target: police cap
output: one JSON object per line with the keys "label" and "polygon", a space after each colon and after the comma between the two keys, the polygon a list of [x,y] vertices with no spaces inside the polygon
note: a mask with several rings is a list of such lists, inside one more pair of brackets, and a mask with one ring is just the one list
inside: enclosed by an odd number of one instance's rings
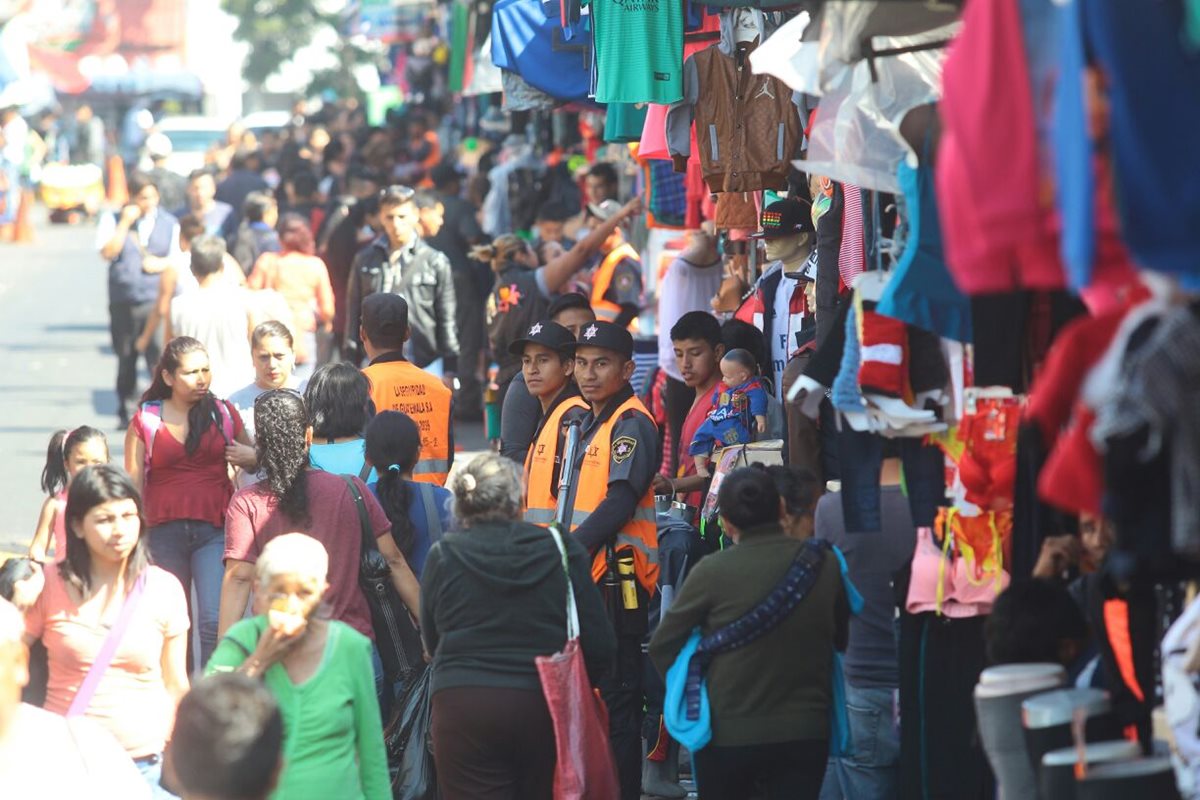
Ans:
{"label": "police cap", "polygon": [[535,323],[527,329],[524,335],[511,343],[508,348],[509,353],[513,355],[522,355],[527,344],[538,344],[567,356],[572,355],[575,343],[575,339],[570,330],[554,322],[547,320],[543,320]]}
{"label": "police cap", "polygon": [[581,330],[578,340],[574,343],[574,347],[596,347],[606,349],[617,353],[627,359],[632,359],[634,347],[632,336],[626,328],[609,322],[595,321],[590,323]]}

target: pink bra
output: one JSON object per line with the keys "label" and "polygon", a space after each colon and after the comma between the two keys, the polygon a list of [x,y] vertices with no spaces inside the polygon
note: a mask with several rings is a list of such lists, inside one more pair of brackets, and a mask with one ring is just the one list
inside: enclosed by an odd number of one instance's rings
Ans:
{"label": "pink bra", "polygon": [[995,547],[982,564],[975,559],[958,552],[953,531],[948,532],[940,549],[935,542],[932,528],[924,527],[917,530],[906,609],[911,614],[931,611],[950,618],[966,618],[989,614],[996,597],[1009,583],[1009,575],[1002,567],[1003,547]]}

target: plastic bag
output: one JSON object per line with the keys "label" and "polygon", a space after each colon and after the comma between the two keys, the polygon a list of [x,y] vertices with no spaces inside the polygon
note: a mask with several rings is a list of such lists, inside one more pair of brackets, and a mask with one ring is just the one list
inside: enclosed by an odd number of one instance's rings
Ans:
{"label": "plastic bag", "polygon": [[426,668],[409,685],[399,706],[399,710],[384,735],[389,763],[394,770],[392,781],[393,795],[396,800],[435,800],[438,796],[436,773],[432,747],[430,677],[433,670]]}

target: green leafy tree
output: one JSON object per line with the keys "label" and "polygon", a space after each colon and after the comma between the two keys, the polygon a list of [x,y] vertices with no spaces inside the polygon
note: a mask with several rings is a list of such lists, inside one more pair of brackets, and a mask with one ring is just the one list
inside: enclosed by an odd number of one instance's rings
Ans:
{"label": "green leafy tree", "polygon": [[239,21],[234,37],[250,46],[243,69],[243,76],[252,84],[260,84],[273,74],[300,49],[310,44],[323,28],[338,30],[341,18],[337,12],[321,6],[320,0],[221,0],[223,9]]}

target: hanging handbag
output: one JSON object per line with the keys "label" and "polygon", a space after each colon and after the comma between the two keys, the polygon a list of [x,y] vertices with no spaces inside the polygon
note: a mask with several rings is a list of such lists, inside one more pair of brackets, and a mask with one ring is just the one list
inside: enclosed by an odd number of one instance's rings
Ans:
{"label": "hanging handbag", "polygon": [[620,796],[614,757],[610,748],[608,714],[603,702],[591,686],[579,641],[579,622],[565,544],[556,525],[549,528],[559,551],[566,580],[567,639],[562,651],[550,656],[537,656],[535,662],[555,731],[556,743],[556,761],[553,797],[557,800],[610,800]]}
{"label": "hanging handbag", "polygon": [[392,583],[390,566],[378,549],[362,493],[351,477],[342,475],[356,504],[360,525],[361,539],[359,585],[368,603],[377,647],[382,661],[386,679],[388,683],[408,682],[414,678],[416,672],[425,668],[421,638],[410,612],[402,602]]}

